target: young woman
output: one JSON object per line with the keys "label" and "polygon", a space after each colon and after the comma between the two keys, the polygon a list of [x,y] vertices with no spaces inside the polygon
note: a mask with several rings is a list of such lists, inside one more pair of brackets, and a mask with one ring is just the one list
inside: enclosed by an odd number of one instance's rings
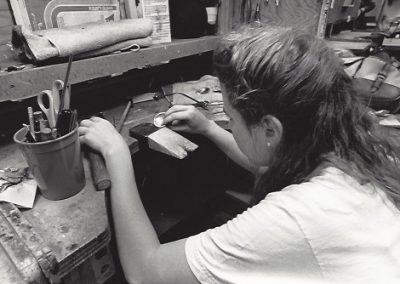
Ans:
{"label": "young woman", "polygon": [[373,120],[359,100],[340,62],[324,41],[303,32],[281,27],[265,27],[261,29],[249,29],[226,36],[214,54],[215,69],[221,83],[225,110],[230,119],[231,133],[220,128],[193,107],[175,105],[167,111],[165,122],[173,129],[203,134],[210,139],[237,163],[252,171],[258,176],[254,194],[254,206],[222,226],[182,240],[164,244],[160,244],[139,198],[133,172],[130,153],[123,139],[109,122],[98,118],[82,121],[80,128],[81,141],[98,150],[104,157],[112,180],[111,199],[119,253],[126,277],[131,283],[264,283],[300,283],[309,283],[327,281],[335,283],[400,283],[400,212],[398,208],[400,175],[397,154],[391,145],[376,134]]}

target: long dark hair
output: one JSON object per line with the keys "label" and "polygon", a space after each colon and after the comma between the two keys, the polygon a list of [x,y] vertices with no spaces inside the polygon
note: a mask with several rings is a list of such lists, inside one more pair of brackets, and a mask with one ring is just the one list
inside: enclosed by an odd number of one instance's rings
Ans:
{"label": "long dark hair", "polygon": [[269,192],[279,190],[290,184],[300,183],[308,179],[313,171],[325,163],[336,166],[363,183],[371,182],[384,190],[398,202],[400,195],[399,183],[400,173],[396,151],[387,140],[381,138],[375,131],[377,126],[367,108],[362,104],[349,76],[345,73],[341,62],[323,40],[299,30],[272,26],[258,29],[250,28],[226,36],[214,53],[214,64],[217,75],[226,88],[229,101],[240,114],[249,127],[258,123],[264,115],[269,114],[278,118],[283,126],[283,137],[268,171],[256,182],[254,201],[258,202]]}

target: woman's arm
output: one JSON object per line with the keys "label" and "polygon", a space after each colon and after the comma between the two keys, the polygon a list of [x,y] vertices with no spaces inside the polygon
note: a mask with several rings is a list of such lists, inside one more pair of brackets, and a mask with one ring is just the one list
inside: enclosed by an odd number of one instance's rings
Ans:
{"label": "woman's arm", "polygon": [[188,132],[200,134],[208,138],[230,158],[237,164],[251,172],[257,173],[261,170],[254,166],[249,160],[241,151],[238,146],[231,133],[220,127],[215,122],[208,119],[198,110],[195,107],[186,105],[175,105],[166,112],[165,121],[164,121],[172,130]]}
{"label": "woman's arm", "polygon": [[198,283],[186,260],[185,251],[185,239],[165,244],[161,244],[142,204],[137,188],[129,149],[122,137],[108,121],[98,118],[82,121],[79,130],[82,142],[102,153],[108,169],[112,183],[111,192],[111,204],[119,255],[126,279],[131,283],[188,283]]}
{"label": "woman's arm", "polygon": [[141,202],[134,177],[130,153],[128,147],[114,152],[110,151],[105,155],[105,159],[112,183],[111,194],[111,203],[119,253],[124,272],[126,277],[130,283],[198,283],[191,271],[187,263],[184,250],[185,240],[182,240],[164,245],[160,245],[158,238]]}
{"label": "woman's arm", "polygon": [[209,120],[210,123],[208,129],[204,135],[206,137],[216,145],[220,149],[232,160],[237,164],[249,171],[255,174],[259,172],[259,168],[253,165],[246,156],[242,153],[233,137],[231,133],[217,125],[214,121]]}

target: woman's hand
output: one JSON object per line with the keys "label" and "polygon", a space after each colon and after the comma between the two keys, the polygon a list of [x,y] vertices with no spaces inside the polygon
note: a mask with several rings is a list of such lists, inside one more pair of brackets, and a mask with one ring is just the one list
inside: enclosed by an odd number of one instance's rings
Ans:
{"label": "woman's hand", "polygon": [[82,120],[78,129],[81,143],[85,144],[95,150],[101,153],[106,158],[107,154],[126,146],[125,140],[123,138],[109,121],[98,117],[93,117],[89,119]]}
{"label": "woman's hand", "polygon": [[208,119],[197,109],[193,106],[187,105],[174,105],[165,113],[164,124],[167,124],[172,130],[181,131],[199,134],[206,135],[211,127],[212,122]]}

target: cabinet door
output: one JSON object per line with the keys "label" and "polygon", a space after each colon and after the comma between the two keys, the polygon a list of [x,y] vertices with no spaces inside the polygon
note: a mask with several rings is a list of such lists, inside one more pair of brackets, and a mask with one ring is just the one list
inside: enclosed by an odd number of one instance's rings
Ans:
{"label": "cabinet door", "polygon": [[327,22],[328,24],[333,23],[345,22],[349,22],[353,20],[358,16],[358,12],[361,2],[361,0],[332,0],[331,5],[328,16]]}
{"label": "cabinet door", "polygon": [[[318,28],[322,5],[323,0],[271,0],[265,1],[252,1],[256,3],[260,3],[261,7],[261,17],[262,21],[266,21],[288,26],[292,26],[304,29],[316,34]],[[252,4],[254,10],[256,5]]]}
{"label": "cabinet door", "polygon": [[261,22],[266,23],[272,23],[285,26],[292,26],[304,29],[309,31],[312,33],[317,34],[318,26],[320,23],[320,18],[323,5],[326,5],[326,0],[247,0],[234,0],[232,17],[233,19],[233,28],[237,28],[242,24],[247,24],[249,17],[252,22],[258,6],[259,4],[260,10]]}

